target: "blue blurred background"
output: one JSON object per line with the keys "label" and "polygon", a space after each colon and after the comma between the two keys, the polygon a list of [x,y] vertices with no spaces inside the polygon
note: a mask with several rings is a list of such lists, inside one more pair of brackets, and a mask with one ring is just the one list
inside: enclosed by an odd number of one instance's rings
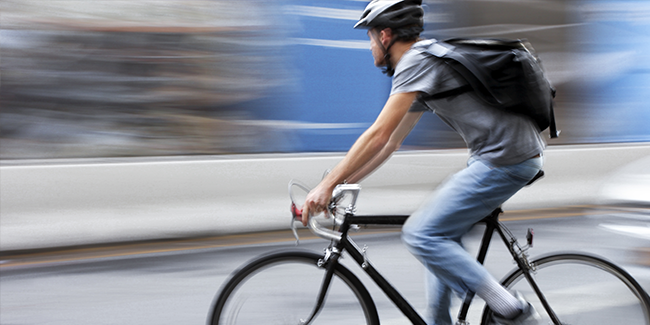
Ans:
{"label": "blue blurred background", "polygon": [[[0,42],[3,56],[0,65],[0,159],[200,155],[243,153],[327,152],[347,150],[360,133],[373,121],[388,96],[391,81],[373,65],[366,32],[352,28],[368,1],[346,0],[208,0],[76,1],[4,0],[0,5]],[[528,38],[536,49],[558,93],[556,113],[562,136],[548,144],[567,144],[650,141],[650,103],[647,99],[650,88],[650,1],[426,1],[425,38],[472,37]],[[459,137],[431,113],[426,115],[406,141],[403,149],[457,148],[465,145]]]}

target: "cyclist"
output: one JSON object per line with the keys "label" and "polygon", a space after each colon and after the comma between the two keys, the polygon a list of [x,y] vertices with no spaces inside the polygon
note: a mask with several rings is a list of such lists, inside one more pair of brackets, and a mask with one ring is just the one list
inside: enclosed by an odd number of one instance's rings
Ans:
{"label": "cyclist", "polygon": [[423,30],[423,11],[420,0],[372,0],[365,9],[361,18],[354,27],[368,30],[374,64],[393,78],[390,96],[373,124],[360,136],[340,163],[308,194],[303,210],[302,221],[306,226],[309,216],[326,210],[335,186],[345,182],[356,183],[380,166],[399,146],[423,113],[428,110],[433,111],[464,138],[470,152],[470,158],[465,169],[457,173],[440,187],[407,221],[403,228],[403,239],[407,247],[438,279],[427,288],[432,297],[429,323],[439,325],[451,325],[450,302],[452,290],[458,293],[474,292],[485,301],[495,313],[493,324],[537,324],[539,316],[531,305],[518,294],[507,291],[462,247],[461,238],[477,222],[511,197],[538,173],[542,166],[542,154],[545,144],[533,120],[486,105],[471,91],[458,91],[450,97],[437,99],[428,95],[465,88],[465,81],[440,60],[422,53],[433,41],[420,39],[419,35]]}

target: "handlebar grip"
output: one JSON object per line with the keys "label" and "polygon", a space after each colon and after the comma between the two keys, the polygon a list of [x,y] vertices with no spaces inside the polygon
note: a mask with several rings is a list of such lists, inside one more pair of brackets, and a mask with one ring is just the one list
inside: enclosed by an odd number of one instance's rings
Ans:
{"label": "handlebar grip", "polygon": [[[346,210],[346,214],[349,211],[354,211],[358,195],[361,188],[358,184],[341,184],[336,187],[332,194],[332,200],[330,203],[330,207],[326,213],[332,213],[334,216],[332,205],[336,205],[341,198],[346,194],[350,194],[351,198],[349,206]],[[316,218],[309,218],[308,228],[319,237],[338,242],[341,240],[341,233],[328,229],[320,225]],[[298,208],[296,204],[291,190],[292,186],[297,186],[304,189],[308,192],[310,190],[307,187],[292,180],[289,184],[289,192],[292,203],[290,209],[293,218],[292,221],[292,229],[294,229],[294,235],[296,235],[294,225],[294,221],[303,221],[302,215],[303,210]]]}

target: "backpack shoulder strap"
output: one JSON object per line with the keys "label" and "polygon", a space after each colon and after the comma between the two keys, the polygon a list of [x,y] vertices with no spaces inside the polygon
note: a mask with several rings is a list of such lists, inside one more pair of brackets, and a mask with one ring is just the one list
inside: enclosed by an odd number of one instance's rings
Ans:
{"label": "backpack shoulder strap", "polygon": [[[486,46],[491,44],[474,44],[474,40],[453,39],[443,41],[435,41],[427,48],[425,52],[431,55],[439,58],[452,60],[459,63],[451,66],[466,79],[475,90],[485,93],[490,96],[485,98],[493,98],[496,100],[498,97],[493,94],[491,90],[493,86],[491,82],[491,78],[486,70],[475,60],[470,60],[461,49],[452,43],[471,45],[481,45]],[[477,41],[484,41],[482,40],[476,40]]]}
{"label": "backpack shoulder strap", "polygon": [[446,55],[454,50],[454,46],[448,43],[443,42],[445,41],[432,40],[432,44],[426,49],[426,52],[430,54],[439,58],[446,58]]}

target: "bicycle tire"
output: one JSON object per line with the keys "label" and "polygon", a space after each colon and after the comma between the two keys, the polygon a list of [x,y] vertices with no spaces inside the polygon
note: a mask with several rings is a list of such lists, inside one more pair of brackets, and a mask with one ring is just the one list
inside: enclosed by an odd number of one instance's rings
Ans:
{"label": "bicycle tire", "polygon": [[[209,325],[266,324],[300,324],[310,316],[326,269],[317,265],[324,256],[310,252],[293,250],[273,253],[255,259],[233,273],[228,281],[224,284],[215,298],[208,321]],[[355,275],[341,264],[337,264],[324,306],[316,318],[310,324],[360,324],[379,325],[379,319],[376,307],[367,289]],[[359,310],[350,310],[356,306]]]}
{"label": "bicycle tire", "polygon": [[[532,262],[536,269],[533,275],[549,304],[563,324],[579,325],[586,324],[627,324],[650,325],[650,299],[645,291],[633,277],[627,272],[613,263],[599,257],[580,253],[565,253],[546,256],[538,258]],[[519,291],[535,307],[542,318],[541,324],[554,324],[526,280],[521,269],[515,269],[502,280],[502,285],[512,291]],[[491,324],[492,312],[489,307],[485,307],[481,324],[486,325]]]}

